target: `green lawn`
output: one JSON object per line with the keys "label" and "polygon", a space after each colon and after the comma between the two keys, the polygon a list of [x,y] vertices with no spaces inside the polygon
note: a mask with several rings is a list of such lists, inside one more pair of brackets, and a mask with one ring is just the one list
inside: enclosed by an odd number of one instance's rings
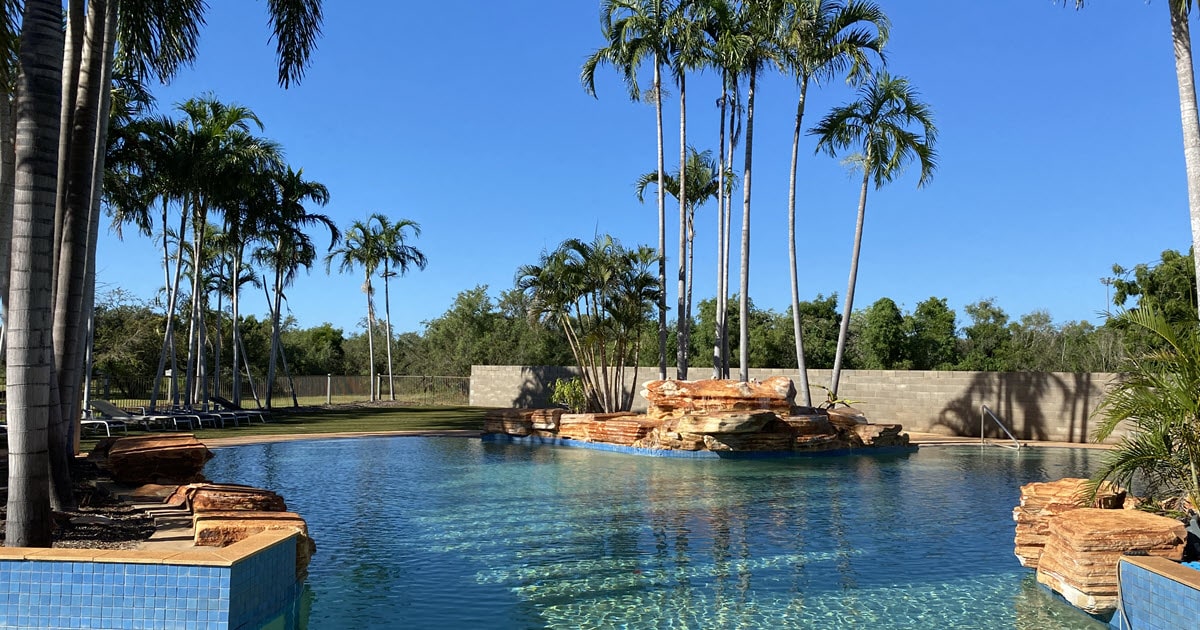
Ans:
{"label": "green lawn", "polygon": [[[198,429],[193,432],[202,441],[207,438],[294,435],[314,435],[335,433],[434,430],[482,430],[485,408],[462,406],[418,406],[363,407],[338,407],[327,409],[307,409],[296,411],[285,409],[273,411],[269,422],[265,424],[255,422],[248,426],[228,427],[223,429]],[[81,443],[81,452],[88,452],[104,434],[86,432]],[[133,428],[129,435],[142,435],[142,431]]]}

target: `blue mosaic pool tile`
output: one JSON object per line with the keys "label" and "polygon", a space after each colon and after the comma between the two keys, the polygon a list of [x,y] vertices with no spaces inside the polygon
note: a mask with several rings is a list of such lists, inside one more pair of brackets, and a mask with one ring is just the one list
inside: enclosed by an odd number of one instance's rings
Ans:
{"label": "blue mosaic pool tile", "polygon": [[1109,626],[1122,630],[1134,628],[1140,630],[1164,630],[1195,627],[1200,619],[1200,592],[1190,586],[1126,562],[1120,562],[1119,569],[1121,599]]}
{"label": "blue mosaic pool tile", "polygon": [[[232,628],[256,628],[291,606],[299,590],[295,577],[295,538],[290,538],[230,567],[14,560],[0,560],[0,628],[153,628],[172,627],[221,630]],[[240,617],[230,615],[233,608],[241,608]]]}

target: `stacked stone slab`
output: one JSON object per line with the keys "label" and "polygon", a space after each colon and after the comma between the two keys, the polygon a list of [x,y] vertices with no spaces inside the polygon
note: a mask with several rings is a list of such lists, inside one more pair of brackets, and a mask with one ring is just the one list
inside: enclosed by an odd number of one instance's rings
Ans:
{"label": "stacked stone slab", "polygon": [[1074,478],[1065,478],[1056,481],[1031,483],[1021,486],[1019,505],[1013,509],[1013,518],[1016,523],[1015,553],[1022,566],[1035,569],[1049,535],[1049,519],[1064,512],[1082,507],[1082,499],[1086,491],[1085,487],[1086,479]]}
{"label": "stacked stone slab", "polygon": [[88,459],[110,473],[116,482],[131,485],[140,485],[152,483],[178,484],[203,480],[203,467],[214,455],[205,445],[190,434],[154,435],[113,438],[107,438],[98,443],[89,455]]}
{"label": "stacked stone slab", "polygon": [[1037,581],[1060,593],[1070,603],[1091,614],[1104,614],[1115,610],[1118,594],[1117,562],[1122,554],[1132,552],[1158,556],[1177,561],[1181,560],[1186,539],[1186,530],[1180,521],[1139,511],[1086,508],[1079,508],[1061,513],[1048,519],[1048,536],[1037,567]]}
{"label": "stacked stone slab", "polygon": [[836,420],[825,410],[794,406],[795,388],[789,378],[775,377],[760,382],[745,383],[723,380],[679,381],[648,381],[642,393],[651,404],[647,415],[631,415],[627,413],[595,414],[570,414],[557,409],[527,410],[512,409],[492,410],[485,415],[485,432],[519,437],[534,436],[613,444],[655,450],[755,452],[821,451],[850,448],[908,446],[909,440],[899,424],[869,424],[856,409],[843,410]]}

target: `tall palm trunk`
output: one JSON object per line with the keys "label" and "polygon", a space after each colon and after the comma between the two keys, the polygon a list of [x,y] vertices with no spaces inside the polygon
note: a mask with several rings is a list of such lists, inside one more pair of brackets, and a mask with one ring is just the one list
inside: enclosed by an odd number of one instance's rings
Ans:
{"label": "tall palm trunk", "polygon": [[15,165],[15,105],[10,96],[0,96],[0,355],[6,346],[8,315],[8,294],[11,265],[11,251]]}
{"label": "tall palm trunk", "polygon": [[724,218],[726,211],[725,156],[725,116],[727,101],[726,92],[724,89],[719,101],[720,114],[719,131],[717,241],[717,293],[715,301],[715,322],[713,355],[713,369],[712,378],[716,379],[724,377],[722,357],[722,342],[724,309],[722,297],[728,292],[725,286],[724,258],[725,244]]}
{"label": "tall palm trunk", "polygon": [[[67,201],[69,178],[64,175],[70,167],[71,151],[73,147],[73,131],[79,87],[88,88],[80,75],[84,66],[85,48],[85,32],[91,26],[86,24],[97,12],[88,12],[85,18],[85,0],[69,0],[64,14],[66,34],[63,56],[62,72],[67,79],[62,82],[59,120],[58,177],[56,184],[56,205],[53,241],[56,247],[62,242]],[[52,277],[57,279],[60,260],[54,259],[52,269]]]}
{"label": "tall palm trunk", "polygon": [[[722,348],[722,360],[723,378],[729,379],[731,374],[730,367],[729,331],[728,322],[728,292],[730,285],[731,266],[730,261],[732,245],[732,195],[726,194],[725,224],[723,229],[725,236],[724,242],[725,250],[722,255],[722,265],[724,272],[724,283],[725,293],[721,296],[722,312],[721,318],[722,332],[721,336]],[[727,144],[726,159],[728,172],[733,173],[734,154],[736,145],[734,134],[735,125],[737,121],[737,113],[736,108],[731,108],[729,115],[729,132],[726,140]]]}
{"label": "tall palm trunk", "polygon": [[[268,363],[268,370],[266,388],[266,399],[268,408],[272,408],[275,388],[275,380],[277,368],[277,356],[282,356],[282,350],[280,340],[280,328],[284,270],[277,265],[273,284],[274,296],[270,293],[264,284],[264,290],[267,294],[268,306],[270,308],[272,321],[271,330],[270,355]],[[282,242],[276,242],[277,252],[282,246]]]}
{"label": "tall palm trunk", "polygon": [[9,289],[9,346],[6,366],[9,467],[6,546],[49,547],[51,531],[47,434],[52,405],[51,392],[54,373],[51,337],[53,225],[55,216],[58,136],[64,44],[61,2],[48,0],[27,0],[24,5],[22,36],[19,58],[15,188],[12,245],[12,276]]}
{"label": "tall palm trunk", "polygon": [[796,353],[800,383],[800,392],[805,406],[811,407],[812,403],[803,343],[801,318],[799,308],[798,267],[796,244],[796,211],[795,207],[798,163],[798,152],[808,84],[808,77],[804,76],[801,81],[793,138],[788,205],[788,231],[793,323]]}
{"label": "tall palm trunk", "polygon": [[749,358],[748,325],[749,313],[748,309],[749,303],[748,291],[749,279],[751,183],[755,88],[756,88],[756,69],[752,68],[749,75],[747,100],[746,136],[743,181],[744,190],[743,199],[740,279],[739,288],[740,293],[739,312],[739,381],[748,382]]}
{"label": "tall palm trunk", "polygon": [[657,141],[658,197],[658,232],[659,308],[658,336],[659,346],[659,380],[666,380],[667,376],[666,352],[667,344],[666,312],[667,308],[666,296],[665,221],[665,185],[664,178],[665,172],[664,141],[662,115],[661,62],[656,53],[654,59],[654,92],[656,116]]}
{"label": "tall palm trunk", "polygon": [[240,275],[245,246],[244,242],[238,242],[235,246],[231,286],[231,334],[232,356],[232,369],[233,377],[231,385],[231,399],[236,406],[241,404],[241,370],[239,362],[241,358],[240,327]]}
{"label": "tall palm trunk", "polygon": [[850,317],[852,309],[862,238],[869,179],[869,165],[872,159],[869,146],[863,163],[864,173],[861,187],[850,272],[835,356],[830,389],[830,395],[836,397],[838,390],[845,348],[847,340]]}
{"label": "tall palm trunk", "polygon": [[1187,178],[1190,225],[1195,256],[1194,264],[1197,275],[1197,286],[1200,291],[1200,117],[1198,113],[1191,48],[1189,17],[1191,0],[1171,0],[1167,3],[1169,8],[1180,107],[1185,164]]}
{"label": "tall palm trunk", "polygon": [[[176,308],[178,300],[178,291],[182,277],[182,267],[184,247],[183,236],[187,222],[187,214],[181,210],[181,216],[173,277],[168,276],[166,315],[164,338],[150,399],[150,408],[155,409],[163,377],[165,373],[167,359],[169,354],[174,358],[174,347]],[[168,202],[164,197],[163,204],[163,239],[164,269],[169,270],[168,237],[166,222]],[[173,404],[178,404],[176,363],[173,359],[169,396]]]}
{"label": "tall palm trunk", "polygon": [[70,507],[74,502],[68,469],[74,450],[74,434],[79,414],[79,389],[81,385],[84,353],[82,332],[88,262],[88,250],[92,203],[96,144],[104,68],[105,0],[94,0],[88,15],[75,101],[71,118],[69,158],[64,162],[60,159],[59,182],[66,181],[66,200],[57,216],[61,221],[61,240],[57,241],[57,268],[53,333],[60,408],[57,422],[50,426],[51,473],[53,477],[55,504]]}
{"label": "tall palm trunk", "polygon": [[366,278],[364,286],[367,297],[368,316],[367,321],[368,353],[370,400],[373,401],[377,400],[377,388],[375,367],[374,360],[374,347],[373,332],[375,321],[373,302],[372,298],[371,275],[371,270],[367,269],[366,274]]}
{"label": "tall palm trunk", "polygon": [[390,299],[389,284],[390,286],[389,262],[385,256],[384,263],[385,301],[385,329],[387,337],[386,343],[387,351],[389,391],[389,396],[391,401],[395,401],[392,352],[393,338],[390,320]]}
{"label": "tall palm trunk", "polygon": [[688,369],[687,332],[686,322],[688,315],[685,300],[687,265],[686,251],[687,247],[686,234],[687,227],[686,212],[687,205],[686,194],[686,176],[687,166],[686,143],[686,75],[681,72],[679,77],[680,125],[680,155],[678,184],[679,216],[677,299],[677,321],[676,325],[677,343],[677,379],[686,381]]}

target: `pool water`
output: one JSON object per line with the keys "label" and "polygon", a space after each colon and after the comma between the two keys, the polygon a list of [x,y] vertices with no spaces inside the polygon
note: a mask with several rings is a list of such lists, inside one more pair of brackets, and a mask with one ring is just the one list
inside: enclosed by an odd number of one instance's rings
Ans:
{"label": "pool water", "polygon": [[276,490],[306,519],[318,547],[308,577],[307,627],[316,629],[358,627],[499,628],[1104,628],[1042,589],[1013,556],[1013,512],[1021,484],[1089,474],[1103,453],[1079,449],[923,448],[916,453],[767,460],[696,460],[641,457],[571,448],[488,443],[465,438],[366,438],[268,444],[219,449],[205,471],[213,481],[248,484]]}

